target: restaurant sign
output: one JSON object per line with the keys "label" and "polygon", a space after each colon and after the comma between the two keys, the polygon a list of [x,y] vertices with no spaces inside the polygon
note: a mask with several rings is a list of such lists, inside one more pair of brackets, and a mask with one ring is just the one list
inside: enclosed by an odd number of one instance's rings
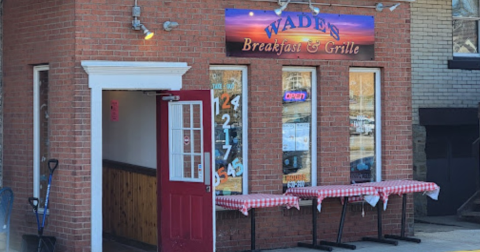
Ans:
{"label": "restaurant sign", "polygon": [[296,12],[282,12],[281,16],[277,16],[273,11],[238,9],[225,9],[226,55],[230,57],[282,58],[287,59],[331,59],[354,60],[374,60],[374,16],[369,16],[330,14],[322,13],[315,16],[310,13]]}

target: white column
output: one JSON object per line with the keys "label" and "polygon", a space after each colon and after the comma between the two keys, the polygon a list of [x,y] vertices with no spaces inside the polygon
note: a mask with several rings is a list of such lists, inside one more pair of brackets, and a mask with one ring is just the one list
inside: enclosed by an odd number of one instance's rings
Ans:
{"label": "white column", "polygon": [[91,252],[102,252],[102,207],[102,87],[92,87],[91,92],[91,167]]}

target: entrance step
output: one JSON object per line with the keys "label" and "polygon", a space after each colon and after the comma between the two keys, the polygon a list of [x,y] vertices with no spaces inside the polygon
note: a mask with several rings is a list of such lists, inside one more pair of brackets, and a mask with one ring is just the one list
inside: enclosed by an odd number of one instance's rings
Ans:
{"label": "entrance step", "polygon": [[480,217],[480,212],[474,211],[471,211],[463,213],[463,217]]}
{"label": "entrance step", "polygon": [[480,191],[478,191],[468,199],[457,211],[457,216],[462,219],[466,221],[476,222],[480,222]]}

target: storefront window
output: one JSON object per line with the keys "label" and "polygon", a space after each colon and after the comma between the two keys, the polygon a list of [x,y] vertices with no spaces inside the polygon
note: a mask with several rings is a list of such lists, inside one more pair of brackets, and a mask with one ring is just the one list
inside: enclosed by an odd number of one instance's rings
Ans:
{"label": "storefront window", "polygon": [[234,195],[247,193],[247,134],[247,116],[246,67],[212,66],[210,69],[210,79],[211,87],[214,91],[214,127],[215,131],[214,135],[215,139],[215,185],[216,195]]}
{"label": "storefront window", "polygon": [[380,89],[379,80],[379,71],[368,69],[351,69],[349,81],[349,100],[350,140],[350,175],[352,183],[372,182],[380,180],[380,142],[375,140],[380,140],[379,105],[380,100],[377,94],[377,88]]}
{"label": "storefront window", "polygon": [[34,67],[34,113],[33,119],[34,123],[34,148],[33,171],[34,180],[33,191],[34,197],[39,199],[38,205],[42,208],[46,199],[42,195],[46,195],[49,174],[48,161],[50,157],[50,144],[49,133],[50,129],[49,124],[49,87],[48,83],[49,67],[47,64]]}
{"label": "storefront window", "polygon": [[316,155],[311,155],[316,153],[316,117],[314,111],[316,107],[315,102],[316,93],[314,87],[315,74],[314,69],[290,68],[284,68],[282,76],[282,102],[283,106],[282,113],[282,144],[283,156],[282,161],[283,183],[283,191],[289,188],[311,186],[313,181],[312,174],[316,174]]}

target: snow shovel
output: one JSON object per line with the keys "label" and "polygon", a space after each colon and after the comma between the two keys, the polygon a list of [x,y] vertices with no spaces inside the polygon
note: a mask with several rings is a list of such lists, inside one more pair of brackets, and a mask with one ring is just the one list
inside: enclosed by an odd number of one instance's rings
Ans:
{"label": "snow shovel", "polygon": [[38,212],[39,199],[34,197],[28,198],[28,202],[32,207],[35,212],[37,224],[38,231],[38,235],[22,235],[22,252],[54,252],[55,246],[56,238],[52,236],[43,236],[43,232],[45,227],[46,214],[48,209],[49,196],[52,178],[54,172],[58,165],[58,159],[48,159],[48,167],[50,172],[49,177],[47,189],[43,214],[43,219],[41,224],[40,222]]}

